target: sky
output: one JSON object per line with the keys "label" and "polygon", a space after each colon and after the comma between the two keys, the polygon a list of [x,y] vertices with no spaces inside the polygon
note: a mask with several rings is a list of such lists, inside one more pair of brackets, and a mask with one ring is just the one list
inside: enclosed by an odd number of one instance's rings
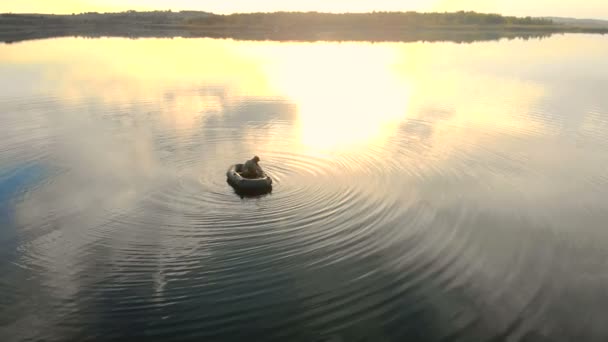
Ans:
{"label": "sky", "polygon": [[0,12],[27,13],[76,13],[90,11],[107,12],[111,11],[138,10],[199,10],[217,13],[223,13],[269,11],[309,11],[342,12],[393,11],[447,11],[470,10],[520,16],[554,16],[608,19],[608,0],[226,0],[222,1],[212,0],[59,0],[1,0],[0,5]]}

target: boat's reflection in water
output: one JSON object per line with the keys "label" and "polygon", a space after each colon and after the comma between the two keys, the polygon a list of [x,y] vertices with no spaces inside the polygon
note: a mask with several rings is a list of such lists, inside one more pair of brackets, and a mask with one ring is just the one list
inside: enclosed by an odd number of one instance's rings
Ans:
{"label": "boat's reflection in water", "polygon": [[267,196],[271,194],[273,189],[272,186],[262,189],[242,189],[236,186],[229,180],[227,180],[227,182],[233,189],[235,194],[239,196],[241,199],[252,198],[259,198]]}

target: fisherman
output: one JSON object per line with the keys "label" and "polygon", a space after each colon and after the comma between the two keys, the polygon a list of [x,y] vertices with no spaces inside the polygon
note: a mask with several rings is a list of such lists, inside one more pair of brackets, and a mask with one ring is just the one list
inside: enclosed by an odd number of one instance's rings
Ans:
{"label": "fisherman", "polygon": [[263,177],[264,173],[262,169],[259,165],[260,158],[258,156],[254,156],[251,160],[246,161],[243,166],[243,170],[240,174],[245,178],[250,178],[250,179]]}

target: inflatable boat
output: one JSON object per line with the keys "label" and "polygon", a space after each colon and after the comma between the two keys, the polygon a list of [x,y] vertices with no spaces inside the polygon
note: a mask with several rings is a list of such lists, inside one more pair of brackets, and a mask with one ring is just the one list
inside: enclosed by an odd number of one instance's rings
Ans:
{"label": "inflatable boat", "polygon": [[252,179],[243,177],[240,173],[243,168],[243,164],[235,164],[228,169],[227,174],[228,182],[234,187],[238,190],[245,191],[264,191],[272,189],[272,180],[269,176],[264,173],[261,178],[256,178]]}

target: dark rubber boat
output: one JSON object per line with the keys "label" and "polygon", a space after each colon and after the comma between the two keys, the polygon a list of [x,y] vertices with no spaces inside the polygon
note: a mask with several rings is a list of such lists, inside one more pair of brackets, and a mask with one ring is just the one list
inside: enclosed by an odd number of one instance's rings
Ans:
{"label": "dark rubber boat", "polygon": [[235,189],[243,191],[264,191],[272,189],[272,179],[268,175],[264,173],[261,178],[244,178],[241,174],[243,168],[243,164],[233,164],[228,170],[226,174],[229,182]]}

